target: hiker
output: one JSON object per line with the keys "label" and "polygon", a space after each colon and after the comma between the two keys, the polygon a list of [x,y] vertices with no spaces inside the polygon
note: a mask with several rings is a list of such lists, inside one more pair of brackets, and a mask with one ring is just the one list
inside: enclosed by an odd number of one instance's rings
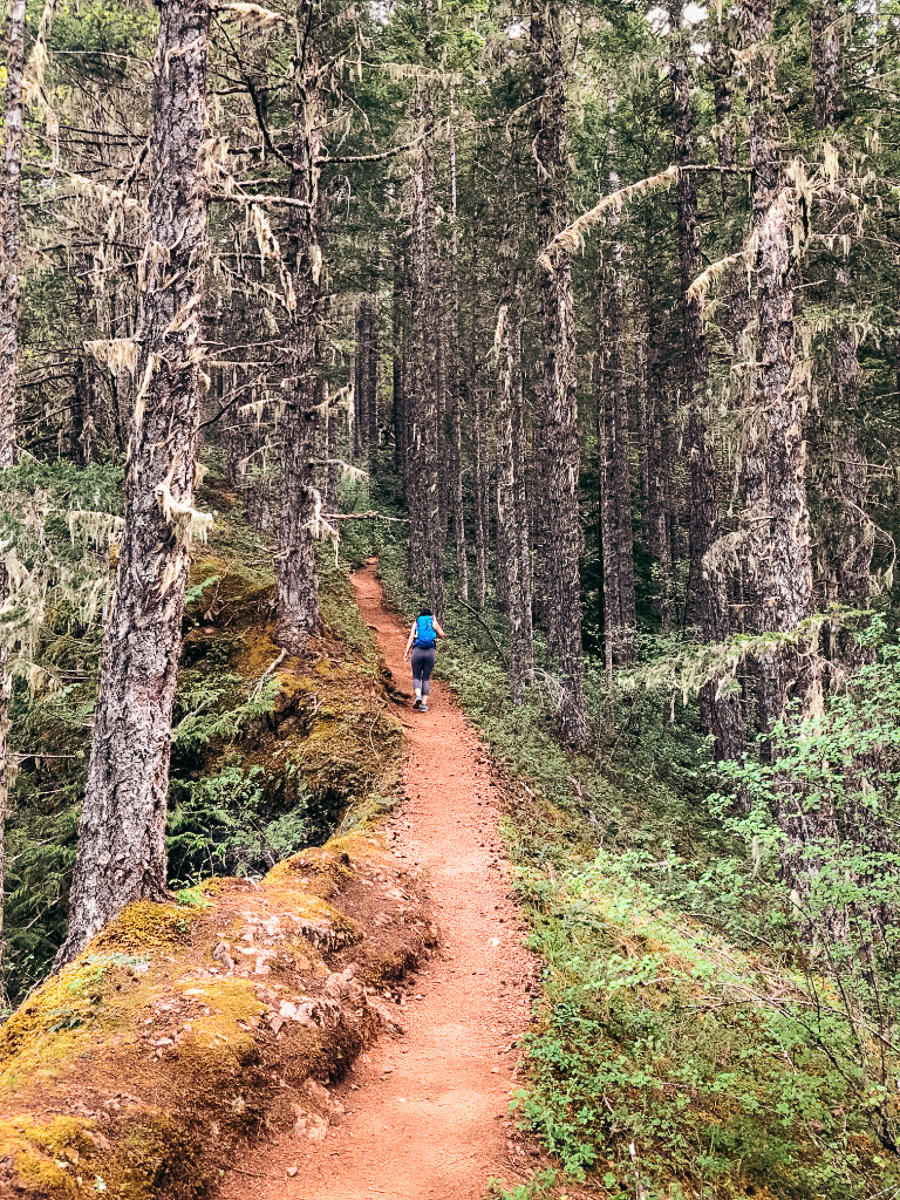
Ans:
{"label": "hiker", "polygon": [[414,709],[423,712],[428,712],[428,697],[430,693],[432,671],[435,663],[437,639],[447,637],[429,608],[423,608],[412,625],[404,654],[404,661],[408,661],[412,656],[412,671],[415,694]]}

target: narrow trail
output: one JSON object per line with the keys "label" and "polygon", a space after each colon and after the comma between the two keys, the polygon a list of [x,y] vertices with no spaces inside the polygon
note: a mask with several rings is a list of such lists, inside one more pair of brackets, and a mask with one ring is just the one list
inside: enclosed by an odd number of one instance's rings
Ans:
{"label": "narrow trail", "polygon": [[[389,823],[388,836],[396,853],[425,868],[442,936],[439,953],[423,967],[400,1017],[407,1031],[401,1037],[382,1036],[333,1092],[344,1109],[319,1143],[291,1134],[257,1148],[242,1161],[241,1172],[226,1177],[220,1200],[480,1200],[492,1175],[510,1177],[508,1100],[516,1085],[517,1053],[513,1043],[529,1019],[526,986],[532,971],[515,908],[508,897],[509,877],[496,829],[501,801],[491,783],[488,754],[444,685],[435,682],[428,714],[400,710],[407,727],[406,798]],[[382,589],[371,563],[352,577],[362,616],[375,631],[395,680],[405,689],[411,686],[402,657],[408,630],[384,605]]]}

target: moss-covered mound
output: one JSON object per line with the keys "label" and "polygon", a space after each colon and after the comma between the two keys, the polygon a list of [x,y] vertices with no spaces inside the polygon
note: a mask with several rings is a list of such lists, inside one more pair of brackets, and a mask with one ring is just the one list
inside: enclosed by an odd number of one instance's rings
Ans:
{"label": "moss-covered mound", "polygon": [[214,880],[185,896],[185,904],[130,906],[73,964],[35,991],[0,1031],[0,1194],[38,1199],[106,1195],[132,1200],[154,1197],[182,1200],[203,1195],[242,1140],[298,1120],[296,1091],[304,1082],[336,1079],[391,1015],[394,981],[417,962],[435,938],[416,877],[400,867],[375,832],[356,831],[279,864],[261,884],[232,879]]}

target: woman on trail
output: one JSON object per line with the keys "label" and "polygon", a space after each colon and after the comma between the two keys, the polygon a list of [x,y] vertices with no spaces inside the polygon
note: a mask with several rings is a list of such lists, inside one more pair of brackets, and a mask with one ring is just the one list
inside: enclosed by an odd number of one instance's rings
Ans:
{"label": "woman on trail", "polygon": [[411,628],[404,655],[404,661],[408,661],[412,654],[412,671],[415,694],[414,709],[423,712],[428,712],[428,697],[430,693],[431,676],[435,661],[437,639],[447,637],[429,608],[421,610]]}

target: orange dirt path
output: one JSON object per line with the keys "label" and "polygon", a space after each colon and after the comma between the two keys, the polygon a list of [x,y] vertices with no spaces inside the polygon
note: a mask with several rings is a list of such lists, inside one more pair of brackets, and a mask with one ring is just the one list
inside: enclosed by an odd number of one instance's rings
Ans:
{"label": "orange dirt path", "polygon": [[[345,1109],[317,1144],[293,1133],[254,1148],[225,1179],[220,1200],[476,1200],[485,1195],[488,1179],[518,1174],[507,1156],[511,1126],[506,1109],[516,1081],[517,1052],[512,1044],[529,1020],[527,986],[534,968],[521,943],[521,925],[509,895],[508,871],[497,833],[500,798],[491,784],[488,754],[445,686],[435,681],[427,715],[399,709],[407,728],[406,798],[387,825],[394,851],[425,868],[441,936],[439,953],[425,964],[398,1015],[407,1032],[398,1038],[384,1034],[333,1092]],[[398,686],[411,691],[411,678],[402,658],[408,630],[385,606],[373,562],[352,576],[357,600],[365,621],[373,628]]]}

